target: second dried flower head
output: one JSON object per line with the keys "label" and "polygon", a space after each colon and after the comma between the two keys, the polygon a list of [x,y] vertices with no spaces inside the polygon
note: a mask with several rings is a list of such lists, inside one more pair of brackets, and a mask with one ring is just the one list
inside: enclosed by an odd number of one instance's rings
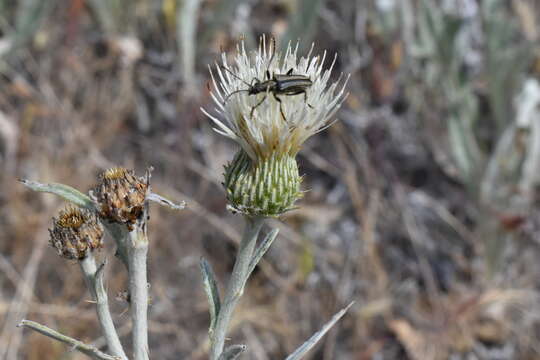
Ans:
{"label": "second dried flower head", "polygon": [[[216,65],[216,76],[211,72],[214,89],[211,95],[216,105],[217,114],[213,115],[203,109],[204,113],[213,121],[217,132],[236,141],[241,148],[231,163],[226,166],[225,180],[224,184],[230,205],[235,211],[254,216],[278,216],[284,212],[291,209],[302,194],[300,188],[301,179],[295,158],[303,143],[311,136],[327,128],[335,121],[334,116],[346,97],[344,91],[347,80],[343,81],[341,75],[337,81],[331,81],[330,76],[335,63],[336,57],[327,69],[323,69],[326,55],[311,57],[313,46],[306,56],[298,58],[298,43],[294,48],[289,43],[284,56],[275,52],[273,45],[268,46],[262,36],[258,50],[251,53],[247,53],[243,42],[238,45],[237,52],[233,65],[229,66],[225,54],[222,54],[222,65]],[[276,75],[285,75],[286,73],[308,77],[312,84],[306,88],[306,94],[293,95],[276,93],[269,87],[264,91],[254,94],[239,90],[246,89],[247,85],[274,79]]]}
{"label": "second dried flower head", "polygon": [[104,230],[95,213],[86,209],[81,209],[73,206],[69,206],[61,211],[58,218],[53,218],[53,228],[49,229],[50,237],[50,243],[57,251],[59,255],[67,259],[73,260],[74,259],[81,260],[87,257],[90,252],[103,247],[103,236]]}

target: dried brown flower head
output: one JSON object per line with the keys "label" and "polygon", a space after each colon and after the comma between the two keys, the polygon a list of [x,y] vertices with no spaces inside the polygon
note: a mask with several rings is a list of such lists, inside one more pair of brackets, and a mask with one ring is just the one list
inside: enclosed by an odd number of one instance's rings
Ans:
{"label": "dried brown flower head", "polygon": [[118,167],[106,170],[100,177],[100,183],[93,189],[93,194],[98,204],[98,208],[100,217],[111,222],[126,224],[131,231],[132,226],[140,217],[144,211],[144,204],[146,199],[148,188],[148,183],[141,178],[136,177],[133,170]]}
{"label": "dried brown flower head", "polygon": [[85,258],[88,252],[103,247],[103,228],[95,213],[88,210],[69,206],[61,211],[58,218],[53,218],[54,225],[53,229],[49,229],[50,237],[50,244],[57,250],[59,255],[67,259],[76,259],[81,260]]}

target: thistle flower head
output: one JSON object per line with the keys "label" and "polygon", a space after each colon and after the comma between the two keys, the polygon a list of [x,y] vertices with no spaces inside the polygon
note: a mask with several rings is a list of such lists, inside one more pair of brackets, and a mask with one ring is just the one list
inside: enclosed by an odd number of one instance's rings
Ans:
{"label": "thistle flower head", "polygon": [[295,203],[302,195],[300,189],[301,179],[295,157],[301,146],[310,136],[329,127],[334,121],[333,116],[345,99],[344,89],[347,81],[331,81],[330,77],[336,58],[332,62],[328,68],[324,70],[326,55],[311,57],[313,45],[307,56],[298,58],[298,43],[294,48],[289,44],[284,55],[276,53],[273,38],[268,47],[263,36],[257,52],[247,53],[243,41],[237,48],[237,52],[233,65],[228,65],[226,55],[222,53],[222,65],[216,65],[215,73],[210,69],[214,90],[211,95],[216,106],[216,114],[212,115],[201,109],[214,123],[216,132],[235,140],[242,148],[225,168],[225,186],[230,206],[236,211],[251,216],[277,216],[293,208]]}
{"label": "thistle flower head", "polygon": [[88,252],[103,247],[102,239],[104,230],[95,213],[88,210],[74,207],[68,207],[61,211],[58,218],[53,218],[53,229],[49,229],[50,237],[50,244],[57,250],[59,255],[67,259],[84,259],[88,254]]}
{"label": "thistle flower head", "polygon": [[[330,77],[336,58],[331,63],[328,68],[324,70],[326,55],[312,57],[313,45],[306,56],[298,58],[298,43],[293,47],[289,44],[284,55],[275,52],[275,43],[271,40],[268,46],[263,35],[258,50],[251,53],[247,52],[242,41],[237,47],[237,53],[232,65],[228,64],[226,55],[222,53],[222,65],[216,65],[215,73],[210,69],[214,90],[211,95],[216,106],[216,114],[212,115],[203,109],[202,110],[214,123],[217,132],[236,141],[253,161],[273,156],[276,152],[281,155],[295,156],[304,142],[312,135],[329,127],[334,121],[333,116],[346,97],[344,90],[347,80],[341,82],[342,76],[336,81],[331,81]],[[289,72],[293,75],[304,76],[312,84],[305,86],[305,91],[294,95],[286,92],[283,86],[293,84],[281,81],[275,82],[276,75],[285,75]],[[254,94],[252,85],[269,81],[267,87],[262,86],[262,91]]]}
{"label": "thistle flower head", "polygon": [[149,184],[145,179],[135,176],[134,171],[118,167],[109,169],[104,172],[100,175],[100,181],[94,189],[92,193],[98,206],[100,217],[111,222],[127,224],[129,231],[143,213],[147,194],[149,190]]}

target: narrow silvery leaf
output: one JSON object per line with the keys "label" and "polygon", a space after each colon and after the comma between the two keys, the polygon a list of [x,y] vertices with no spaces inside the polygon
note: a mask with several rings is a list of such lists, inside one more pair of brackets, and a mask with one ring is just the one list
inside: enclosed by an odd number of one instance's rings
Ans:
{"label": "narrow silvery leaf", "polygon": [[166,206],[173,210],[181,210],[185,208],[187,204],[183,201],[177,204],[172,201],[165,198],[155,193],[151,192],[151,193],[147,195],[146,200],[152,201],[157,203],[163,206]]}
{"label": "narrow silvery leaf", "polygon": [[201,270],[203,278],[204,289],[208,299],[209,305],[210,319],[210,323],[209,332],[211,337],[214,330],[216,321],[220,310],[221,305],[220,300],[219,293],[214,273],[212,269],[210,264],[203,258],[201,258],[200,263]]}
{"label": "narrow silvery leaf", "polygon": [[246,345],[232,345],[228,347],[227,347],[219,357],[218,360],[233,360],[237,359],[240,355],[242,353],[246,351],[247,347]]}
{"label": "narrow silvery leaf", "polygon": [[25,327],[61,342],[70,345],[71,348],[85,354],[93,359],[108,360],[120,360],[121,358],[116,356],[112,356],[102,352],[94,346],[86,344],[78,340],[65,335],[58,332],[41,324],[28,320],[22,320],[16,327]]}
{"label": "narrow silvery leaf", "polygon": [[341,310],[333,316],[331,320],[328,322],[317,332],[303,344],[284,360],[296,360],[301,358],[318,343],[318,342],[335,324],[347,311],[355,302],[351,302],[348,306]]}
{"label": "narrow silvery leaf", "polygon": [[260,261],[261,259],[270,247],[277,236],[279,232],[279,229],[274,229],[269,233],[268,233],[254,253],[252,260],[250,261],[248,275],[249,276]]}
{"label": "narrow silvery leaf", "polygon": [[70,202],[80,207],[91,209],[95,209],[94,202],[86,195],[71,187],[67,185],[56,183],[41,183],[34,181],[23,179],[18,180],[24,185],[35,191],[51,193],[57,195]]}
{"label": "narrow silvery leaf", "polygon": [[106,259],[97,269],[96,273],[95,271],[96,290],[105,294],[106,294],[104,282],[104,271],[107,261]]}

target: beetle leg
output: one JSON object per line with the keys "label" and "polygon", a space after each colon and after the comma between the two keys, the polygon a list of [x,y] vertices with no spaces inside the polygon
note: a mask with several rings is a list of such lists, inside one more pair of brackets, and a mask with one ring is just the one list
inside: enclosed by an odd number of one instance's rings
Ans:
{"label": "beetle leg", "polygon": [[266,99],[267,95],[266,95],[253,107],[252,108],[250,112],[250,118],[252,118],[254,113],[255,109],[262,104],[265,99]]}
{"label": "beetle leg", "polygon": [[293,68],[291,68],[287,71],[286,75],[292,75],[293,71]]}
{"label": "beetle leg", "polygon": [[284,121],[287,122],[287,121],[282,108],[282,103],[281,99],[277,96],[275,92],[272,93],[275,99],[275,100],[279,102],[279,105],[280,113]]}

